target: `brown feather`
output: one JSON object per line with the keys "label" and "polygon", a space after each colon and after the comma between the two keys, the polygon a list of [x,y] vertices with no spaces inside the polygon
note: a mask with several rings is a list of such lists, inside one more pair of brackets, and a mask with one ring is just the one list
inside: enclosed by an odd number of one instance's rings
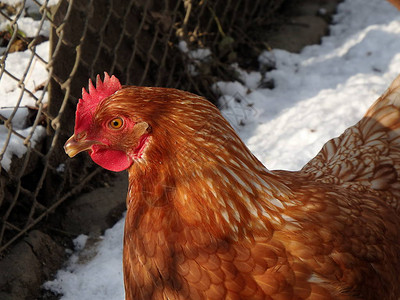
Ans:
{"label": "brown feather", "polygon": [[130,184],[127,199],[127,211],[124,241],[124,267],[126,299],[400,299],[400,218],[399,214],[400,184],[399,178],[400,166],[400,76],[388,90],[369,110],[363,119],[340,136],[328,142],[317,156],[299,172],[269,171],[251,153],[215,107],[203,98],[189,93],[172,89],[132,87],[124,87],[98,106],[95,117],[99,122],[111,116],[125,116],[137,123],[148,124],[118,142],[118,147],[129,149],[134,146],[143,131],[150,134],[149,142],[141,158],[136,160],[128,170]]}

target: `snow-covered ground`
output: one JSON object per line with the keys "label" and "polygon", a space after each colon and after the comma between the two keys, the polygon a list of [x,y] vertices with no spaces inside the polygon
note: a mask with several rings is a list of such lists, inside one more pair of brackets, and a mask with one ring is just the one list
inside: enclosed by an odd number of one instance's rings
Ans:
{"label": "snow-covered ground", "polygon": [[[238,130],[240,135],[250,148],[269,169],[298,169],[318,152],[327,140],[340,134],[347,127],[359,120],[368,107],[389,85],[400,72],[400,12],[382,0],[347,0],[340,5],[331,30],[331,35],[323,39],[322,44],[307,47],[298,55],[279,50],[267,52],[260,56],[261,64],[273,58],[276,62],[276,69],[266,74],[242,72],[242,81],[247,82],[245,86],[239,83],[218,83],[217,87],[223,92],[224,114]],[[107,231],[100,241],[92,241],[81,235],[76,241],[76,248],[66,267],[59,271],[54,281],[46,283],[45,287],[63,295],[62,299],[77,299],[120,300],[124,299],[122,268],[122,249],[123,219]],[[274,80],[276,86],[273,90],[257,88],[264,75]],[[245,125],[237,125],[241,120]],[[234,99],[241,99],[240,103]]]}

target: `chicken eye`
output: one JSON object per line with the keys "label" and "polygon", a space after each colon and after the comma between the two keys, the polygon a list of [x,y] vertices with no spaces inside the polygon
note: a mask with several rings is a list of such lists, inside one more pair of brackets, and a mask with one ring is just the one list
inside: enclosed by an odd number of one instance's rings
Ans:
{"label": "chicken eye", "polygon": [[122,119],[118,117],[119,118],[116,118],[112,119],[109,123],[109,127],[113,129],[119,129],[121,128],[123,124],[123,120]]}

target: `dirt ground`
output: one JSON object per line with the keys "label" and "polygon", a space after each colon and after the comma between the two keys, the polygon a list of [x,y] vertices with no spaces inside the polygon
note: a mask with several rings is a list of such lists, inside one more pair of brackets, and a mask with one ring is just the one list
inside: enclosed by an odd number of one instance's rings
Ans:
{"label": "dirt ground", "polygon": [[[72,248],[72,239],[80,234],[86,234],[92,237],[97,237],[119,220],[125,208],[125,197],[127,189],[127,174],[125,172],[112,176],[110,183],[87,193],[83,194],[62,207],[62,215],[50,216],[50,224],[54,224],[33,231],[25,238],[13,247],[0,262],[0,299],[6,300],[33,299],[59,299],[59,296],[47,291],[41,290],[41,285],[52,277],[63,264],[67,258],[65,249]],[[287,2],[281,10],[281,15],[278,16],[276,25],[265,30],[261,28],[249,34],[262,41],[266,47],[283,49],[293,52],[299,52],[307,45],[319,43],[323,36],[329,34],[329,24],[340,0],[296,0]]]}

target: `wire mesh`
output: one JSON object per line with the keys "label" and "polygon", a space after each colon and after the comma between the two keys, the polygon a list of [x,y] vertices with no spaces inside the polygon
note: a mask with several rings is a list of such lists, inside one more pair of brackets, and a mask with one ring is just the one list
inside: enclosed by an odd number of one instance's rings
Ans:
{"label": "wire mesh", "polygon": [[61,147],[73,130],[75,106],[89,77],[94,80],[96,75],[105,71],[118,77],[125,84],[175,87],[199,93],[211,99],[215,98],[210,86],[218,79],[225,79],[235,73],[229,70],[230,64],[236,60],[238,48],[245,49],[251,41],[246,33],[256,26],[267,25],[271,16],[282,4],[283,0],[237,0],[204,0],[200,1],[188,0],[149,1],[143,0],[50,0],[20,0],[13,6],[0,2],[0,52],[0,160],[1,164],[0,183],[0,254],[19,238],[43,220],[61,204],[80,191],[100,171],[85,155],[69,160]]}

